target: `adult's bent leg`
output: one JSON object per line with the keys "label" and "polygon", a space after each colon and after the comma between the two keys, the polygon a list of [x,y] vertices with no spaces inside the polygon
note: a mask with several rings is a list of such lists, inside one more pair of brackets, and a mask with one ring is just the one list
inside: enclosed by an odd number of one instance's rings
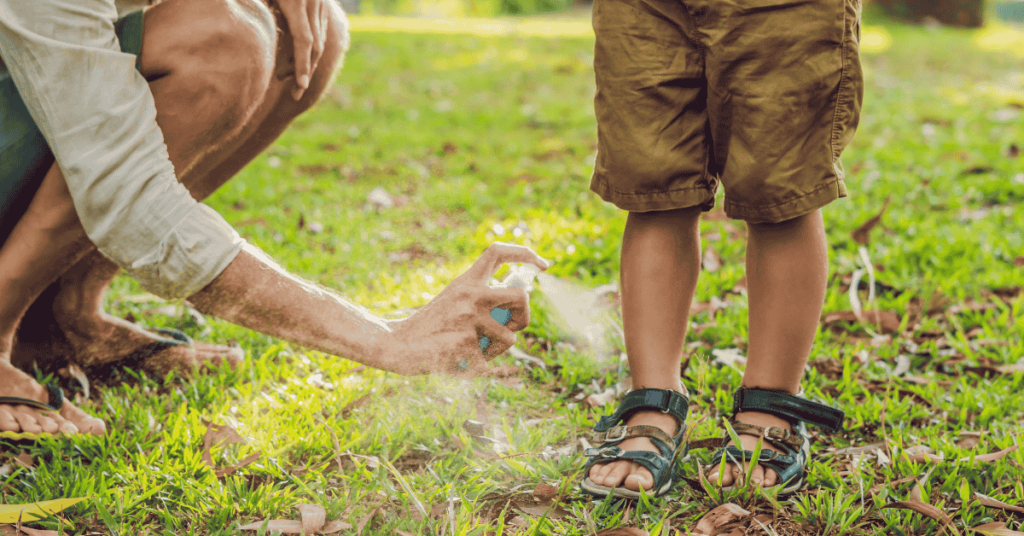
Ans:
{"label": "adult's bent leg", "polygon": [[[298,102],[291,97],[294,78],[279,80],[270,75],[275,63],[286,62],[291,36],[286,32],[279,36],[275,48],[272,14],[256,2],[210,2],[206,0],[169,0],[146,12],[146,27],[141,68],[150,83],[157,104],[158,119],[180,180],[198,200],[203,200],[245,166],[279,136],[293,119],[314,104],[329,84],[348,44],[345,17],[332,1],[326,47],[306,93]],[[113,362],[160,338],[133,324],[106,314],[102,309],[104,294],[119,268],[97,253],[81,261],[61,279],[52,310],[61,328],[75,348],[77,361],[90,365]],[[175,345],[149,357],[144,364],[150,369],[189,368],[223,360],[234,363],[242,358],[240,350],[197,342],[194,348]],[[194,30],[186,34],[180,31],[185,24]]]}
{"label": "adult's bent leg", "polygon": [[[25,311],[42,290],[59,276],[62,269],[94,249],[78,220],[63,176],[55,164],[48,172],[24,216],[20,219],[0,251],[0,331],[0,396],[24,398],[47,403],[49,398],[47,390],[11,363],[11,354],[16,329]],[[104,433],[105,425],[101,420],[91,417],[66,400],[58,413],[44,412],[25,406],[0,405],[0,431],[39,433]]]}

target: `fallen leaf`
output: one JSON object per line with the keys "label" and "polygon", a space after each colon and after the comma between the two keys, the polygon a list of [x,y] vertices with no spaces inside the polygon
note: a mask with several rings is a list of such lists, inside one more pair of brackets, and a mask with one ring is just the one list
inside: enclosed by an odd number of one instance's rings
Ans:
{"label": "fallen leaf", "polygon": [[256,452],[233,465],[220,468],[215,471],[215,475],[218,477],[223,477],[232,474],[238,470],[247,466],[253,463],[259,459],[261,455],[260,451]]}
{"label": "fallen leaf", "polygon": [[78,381],[81,386],[83,391],[82,396],[86,399],[90,398],[90,382],[84,371],[77,365],[71,362],[67,368],[67,370],[69,375]]}
{"label": "fallen leaf", "polygon": [[881,209],[878,213],[867,220],[850,233],[855,243],[864,246],[868,245],[870,241],[870,234],[873,229],[880,224],[885,213],[890,204],[891,198],[887,197]]}
{"label": "fallen leaf", "polygon": [[595,536],[649,536],[649,532],[637,528],[629,527],[616,527],[618,528],[605,529],[599,532],[597,532]]}
{"label": "fallen leaf", "polygon": [[1009,529],[1004,523],[996,522],[992,522],[970,528],[970,530],[984,534],[987,536],[1024,536],[1024,532],[1017,531]]}
{"label": "fallen leaf", "polygon": [[389,193],[383,187],[377,187],[368,194],[367,201],[375,207],[386,209],[391,207],[395,204]]}
{"label": "fallen leaf", "polygon": [[924,445],[916,445],[903,450],[908,460],[915,463],[926,462],[938,463],[944,460],[943,455],[939,454],[933,449]]}
{"label": "fallen leaf", "polygon": [[979,493],[973,493],[978,502],[984,506],[994,508],[1015,512],[1024,513],[1024,507],[1017,506],[1009,504]]}
{"label": "fallen leaf", "polygon": [[1006,152],[1007,157],[1012,158],[1016,158],[1020,156],[1021,152],[1020,146],[1014,143],[1008,146]]}
{"label": "fallen leaf", "polygon": [[4,531],[2,536],[20,536],[23,534],[29,536],[59,536],[59,531],[36,529],[24,526],[20,526],[20,531],[16,527],[8,525],[3,527]]}
{"label": "fallen leaf", "polygon": [[972,175],[989,173],[994,171],[994,167],[987,165],[976,165],[978,166],[973,166],[964,170],[960,174],[961,176],[966,175]]}
{"label": "fallen leaf", "polygon": [[395,529],[396,533],[401,536],[416,536],[406,531],[399,529]]}
{"label": "fallen leaf", "polygon": [[86,499],[87,498],[69,498],[67,499],[60,499],[23,504],[12,504],[8,505],[0,504],[0,523],[13,523],[29,521],[34,521],[62,511]]}
{"label": "fallen leaf", "polygon": [[[981,455],[974,457],[975,461],[984,462],[993,462],[1001,459],[1010,453],[1015,451],[1020,447],[1017,445],[1013,445],[999,451]],[[956,460],[959,461],[968,461],[972,458],[969,456]]]}
{"label": "fallen leaf", "polygon": [[744,518],[750,515],[750,512],[744,509],[738,505],[730,502],[718,506],[712,509],[703,515],[697,523],[692,532],[704,534],[708,536],[716,536],[727,532],[737,528],[734,524],[738,523]]}
{"label": "fallen leaf", "polygon": [[746,358],[739,348],[729,348],[725,349],[715,349],[711,351],[714,358],[713,362],[722,366],[742,366],[746,364]]}
{"label": "fallen leaf", "polygon": [[542,482],[537,484],[531,495],[540,501],[545,502],[550,501],[558,495],[558,490],[555,486]]}
{"label": "fallen leaf", "polygon": [[886,505],[882,508],[890,508],[909,509],[927,516],[938,521],[943,525],[949,524],[951,520],[943,511],[933,505],[916,500],[894,502]]}
{"label": "fallen leaf", "polygon": [[26,451],[21,451],[18,455],[14,457],[15,462],[19,465],[26,469],[34,469],[34,461],[32,456]]}
{"label": "fallen leaf", "polygon": [[562,508],[558,506],[550,507],[552,506],[528,505],[517,506],[519,510],[534,517],[538,517],[545,516],[550,519],[562,519],[568,516],[568,513]]}
{"label": "fallen leaf", "polygon": [[350,524],[340,521],[335,521],[325,526],[326,511],[322,506],[311,504],[301,504],[296,507],[300,511],[301,521],[291,520],[278,520],[260,521],[237,527],[241,530],[259,530],[266,523],[268,531],[277,531],[287,534],[301,534],[308,536],[321,532],[327,534],[353,528]]}
{"label": "fallen leaf", "polygon": [[[899,315],[893,311],[881,310],[866,310],[862,312],[861,317],[866,324],[878,327],[881,334],[893,334],[898,333],[901,323],[901,319]],[[839,322],[856,323],[859,321],[855,311],[845,310],[847,311],[835,311],[826,314],[822,322],[826,327]]]}
{"label": "fallen leaf", "polygon": [[[356,536],[360,536],[362,532],[365,527],[373,517],[377,514],[379,510],[379,506],[374,508],[364,517],[357,523],[356,528]],[[446,505],[443,502],[442,505]],[[433,514],[433,508],[431,513]]]}
{"label": "fallen leaf", "polygon": [[970,450],[976,447],[980,444],[981,436],[981,432],[961,432],[958,437],[956,444],[959,447],[966,450]]}

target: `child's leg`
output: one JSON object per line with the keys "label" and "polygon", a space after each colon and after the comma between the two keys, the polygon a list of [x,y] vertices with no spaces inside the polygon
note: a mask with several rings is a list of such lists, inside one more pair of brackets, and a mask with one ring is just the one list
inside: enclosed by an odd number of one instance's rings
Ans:
{"label": "child's leg", "polygon": [[[686,393],[680,381],[681,355],[688,323],[689,312],[700,269],[699,217],[702,209],[697,208],[629,214],[623,238],[621,258],[621,291],[625,341],[634,389],[649,388],[670,389]],[[611,487],[625,487],[630,490],[651,489],[654,484],[652,475],[647,469],[631,461],[620,461],[594,466],[588,475],[595,484]],[[679,425],[673,417],[659,412],[643,411],[635,414],[625,422],[628,426],[647,425],[655,426],[674,436]],[[631,438],[617,445],[625,451],[638,450],[658,451],[647,438]]]}
{"label": "child's leg", "polygon": [[[748,224],[747,277],[749,304],[749,354],[742,387],[783,391],[792,394],[797,393],[818,325],[826,291],[828,267],[826,236],[820,209],[806,215],[777,224]],[[791,425],[781,418],[758,412],[745,412],[737,415],[737,421],[767,428],[773,426],[789,430]],[[757,466],[750,476],[756,482],[767,487],[777,484],[775,471]],[[740,469],[729,463],[723,476],[721,486],[731,485],[741,474]],[[742,449],[753,450],[758,438],[742,435]],[[718,479],[718,471],[710,471],[708,477],[712,482]],[[777,451],[765,442],[763,448]]]}

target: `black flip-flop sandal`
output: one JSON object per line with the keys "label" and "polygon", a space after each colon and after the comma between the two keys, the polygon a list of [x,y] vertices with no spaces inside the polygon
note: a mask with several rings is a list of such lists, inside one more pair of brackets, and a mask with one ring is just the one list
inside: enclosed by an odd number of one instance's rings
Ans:
{"label": "black flip-flop sandal", "polygon": [[[681,450],[684,460],[688,451],[682,440],[685,432],[689,400],[686,395],[672,390],[650,389],[640,389],[627,394],[619,407],[612,415],[602,417],[594,429],[594,440],[596,447],[587,449],[586,454],[589,460],[585,468],[581,488],[585,493],[598,497],[611,496],[637,500],[642,493],[622,487],[612,488],[594,483],[588,476],[593,465],[610,463],[619,460],[628,460],[639,464],[649,470],[654,478],[653,488],[645,493],[660,496],[668,492],[673,484],[673,471],[677,457]],[[678,433],[673,437],[655,426],[627,426],[623,424],[631,415],[642,410],[657,410],[672,416],[678,421]],[[659,452],[641,451],[624,451],[617,445],[623,441],[635,437],[645,437],[653,443]]]}
{"label": "black flip-flop sandal", "polygon": [[[740,388],[734,395],[732,426],[737,435],[745,435],[763,438],[765,442],[782,452],[763,449],[757,460],[757,464],[775,471],[781,486],[777,496],[784,497],[799,491],[805,483],[805,467],[809,456],[810,442],[805,424],[811,424],[833,432],[841,430],[845,413],[839,409],[782,392]],[[727,437],[706,439],[690,442],[689,449],[718,448],[712,458],[712,463],[704,470],[717,471],[724,457],[727,462],[744,463],[744,471],[754,456],[753,451],[743,450],[736,446],[725,446],[732,440]],[[786,420],[792,424],[792,431],[776,427],[765,428],[735,421],[735,415],[746,411],[756,411],[770,414]],[[733,490],[737,486],[722,486],[723,491]]]}
{"label": "black flip-flop sandal", "polygon": [[[48,403],[43,403],[35,400],[16,397],[4,396],[0,396],[0,405],[19,406],[26,406],[38,410],[51,412],[59,414],[64,402],[64,396],[62,390],[54,383],[42,384],[48,391]],[[4,431],[0,431],[0,439],[8,439],[17,441],[24,440],[33,440],[42,437],[49,437],[53,434]]]}
{"label": "black flip-flop sandal", "polygon": [[158,340],[145,345],[131,352],[123,359],[119,359],[118,362],[127,361],[140,363],[144,361],[155,354],[172,347],[179,346],[185,346],[194,347],[194,342],[190,337],[180,330],[169,328],[155,327],[147,330],[166,337],[170,340]]}

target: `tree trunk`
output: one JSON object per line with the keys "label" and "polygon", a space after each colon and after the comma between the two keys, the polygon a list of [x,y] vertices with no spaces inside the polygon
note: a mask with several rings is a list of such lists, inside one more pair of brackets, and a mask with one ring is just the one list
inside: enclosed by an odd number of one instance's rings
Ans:
{"label": "tree trunk", "polygon": [[983,0],[874,0],[875,3],[892,16],[905,20],[918,23],[933,20],[949,26],[968,27],[974,28],[982,26],[984,5]]}

